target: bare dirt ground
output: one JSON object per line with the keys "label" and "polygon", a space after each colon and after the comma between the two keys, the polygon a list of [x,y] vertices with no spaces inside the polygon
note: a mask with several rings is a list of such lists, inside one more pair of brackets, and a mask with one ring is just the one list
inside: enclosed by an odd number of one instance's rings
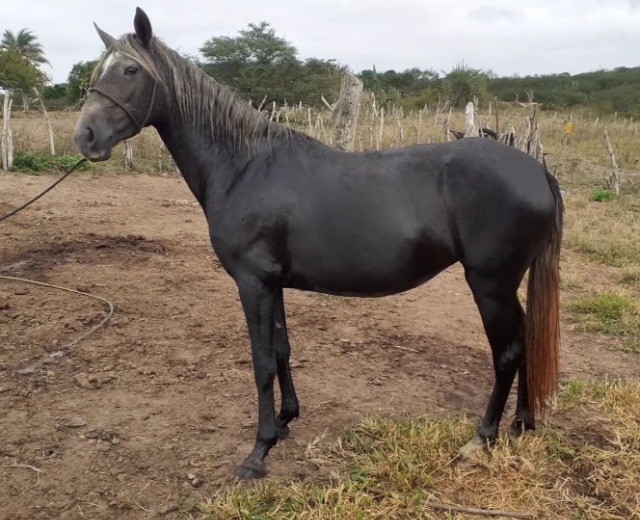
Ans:
{"label": "bare dirt ground", "polygon": [[[245,323],[233,282],[220,267],[209,246],[205,221],[182,180],[171,177],[74,175],[38,203],[0,225],[0,273],[54,283],[106,297],[116,304],[116,313],[108,326],[71,349],[60,348],[105,316],[101,303],[64,292],[0,280],[0,519],[131,518],[176,518],[202,497],[210,496],[232,479],[230,474],[252,447],[256,421],[255,393]],[[492,381],[490,354],[478,315],[460,268],[455,266],[424,286],[399,296],[380,299],[347,299],[290,291],[286,298],[293,353],[293,372],[302,407],[300,420],[293,424],[291,438],[274,449],[267,462],[272,475],[310,475],[320,470],[304,457],[307,444],[323,433],[333,436],[370,413],[398,418],[423,414],[479,417],[486,403]],[[640,357],[608,350],[607,339],[575,332],[565,323],[562,379],[638,375]],[[0,215],[7,212],[53,182],[51,177],[2,176],[0,180]]]}

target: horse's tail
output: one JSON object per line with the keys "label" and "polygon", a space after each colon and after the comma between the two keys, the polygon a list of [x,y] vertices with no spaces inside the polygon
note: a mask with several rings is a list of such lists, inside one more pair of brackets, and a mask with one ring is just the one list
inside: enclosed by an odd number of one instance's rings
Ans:
{"label": "horse's tail", "polygon": [[534,259],[529,270],[525,325],[525,354],[527,370],[527,383],[530,409],[534,412],[543,412],[549,398],[553,396],[557,390],[559,373],[560,325],[559,284],[559,272],[560,250],[562,238],[564,206],[561,193],[556,179],[546,172],[547,178],[553,195],[555,207],[555,219],[546,243]]}

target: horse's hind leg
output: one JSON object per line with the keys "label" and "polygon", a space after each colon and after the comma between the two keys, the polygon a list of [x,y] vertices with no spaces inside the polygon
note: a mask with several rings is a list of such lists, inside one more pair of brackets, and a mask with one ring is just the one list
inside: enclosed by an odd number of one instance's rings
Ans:
{"label": "horse's hind leg", "polygon": [[527,382],[526,357],[525,355],[525,360],[519,369],[518,374],[518,391],[516,411],[514,421],[512,424],[512,433],[518,435],[525,431],[535,429],[535,416],[529,405],[529,400]]}
{"label": "horse's hind leg", "polygon": [[281,288],[276,298],[275,319],[274,342],[276,354],[278,380],[281,394],[281,409],[276,419],[277,437],[281,440],[286,438],[289,432],[288,423],[292,420],[297,418],[299,414],[299,405],[291,375],[289,362],[290,354],[290,346],[288,338],[283,292]]}
{"label": "horse's hind leg", "polygon": [[517,289],[522,276],[514,276],[508,277],[504,275],[487,276],[471,269],[466,269],[466,277],[481,315],[482,321],[491,347],[495,374],[495,383],[485,415],[476,435],[460,452],[461,457],[468,456],[479,447],[496,439],[501,418],[517,371],[524,365],[524,313],[517,297]]}

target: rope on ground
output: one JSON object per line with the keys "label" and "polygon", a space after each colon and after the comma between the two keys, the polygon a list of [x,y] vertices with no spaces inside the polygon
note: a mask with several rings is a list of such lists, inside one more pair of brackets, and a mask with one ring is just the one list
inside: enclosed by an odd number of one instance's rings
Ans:
{"label": "rope on ground", "polygon": [[75,345],[104,326],[111,318],[114,312],[114,306],[112,302],[104,298],[73,289],[43,282],[36,281],[23,278],[8,276],[0,276],[0,279],[16,282],[24,283],[61,290],[87,297],[103,302],[108,306],[109,310],[105,318],[99,323],[77,338],[65,345],[68,348]]}

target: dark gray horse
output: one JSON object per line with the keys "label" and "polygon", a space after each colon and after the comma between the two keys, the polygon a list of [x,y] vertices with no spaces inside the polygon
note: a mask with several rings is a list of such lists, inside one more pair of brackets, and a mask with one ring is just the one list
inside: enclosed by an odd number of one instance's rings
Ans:
{"label": "dark gray horse", "polygon": [[[113,146],[149,125],[155,126],[207,217],[213,249],[224,268],[237,284],[249,331],[258,397],[259,416],[256,446],[235,473],[243,479],[266,475],[265,457],[278,440],[288,436],[288,423],[300,414],[290,370],[283,288],[365,297],[395,294],[422,284],[455,263],[460,261],[480,312],[493,354],[495,385],[477,435],[460,451],[464,455],[494,439],[517,371],[519,378],[514,430],[534,429],[534,412],[542,410],[557,386],[559,339],[558,270],[563,208],[557,183],[539,163],[519,151],[486,139],[470,138],[455,142],[364,153],[349,153],[333,149],[304,134],[269,121],[199,69],[153,37],[149,18],[138,8],[134,20],[135,32],[117,40],[97,29],[109,52],[95,70],[91,89],[76,126],[74,141],[85,157],[96,162],[109,159]],[[517,290],[528,268],[529,276],[526,316],[518,300]],[[276,416],[273,385],[277,376],[282,394],[281,410]]]}

